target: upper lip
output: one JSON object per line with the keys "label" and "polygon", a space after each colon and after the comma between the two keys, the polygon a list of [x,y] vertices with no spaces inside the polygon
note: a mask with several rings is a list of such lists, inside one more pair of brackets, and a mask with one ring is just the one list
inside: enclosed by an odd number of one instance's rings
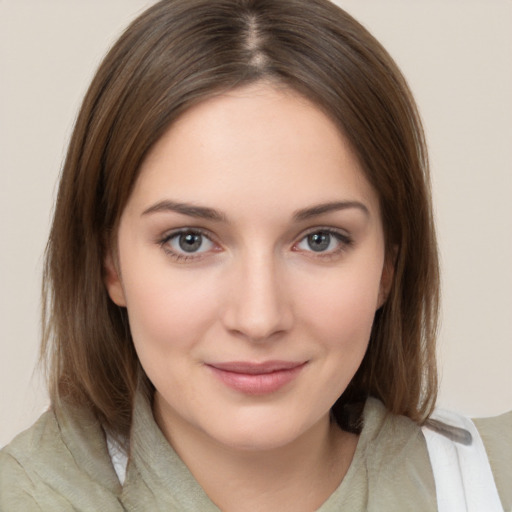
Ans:
{"label": "upper lip", "polygon": [[244,374],[254,374],[254,375],[271,373],[273,372],[289,370],[299,367],[305,364],[305,361],[284,361],[274,360],[276,361],[253,362],[237,361],[213,363],[208,363],[209,366],[222,371]]}

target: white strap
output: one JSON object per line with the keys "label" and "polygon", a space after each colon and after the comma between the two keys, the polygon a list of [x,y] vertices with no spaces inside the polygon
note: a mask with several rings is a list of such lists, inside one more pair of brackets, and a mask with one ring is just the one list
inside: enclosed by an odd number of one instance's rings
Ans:
{"label": "white strap", "polygon": [[128,458],[126,453],[120,445],[107,432],[106,435],[108,451],[114,468],[118,478],[121,485],[124,485],[124,481],[125,481]]}
{"label": "white strap", "polygon": [[422,430],[425,437],[435,480],[438,508],[439,512],[503,512],[503,507],[500,500],[484,445],[477,429],[470,419],[448,411],[437,410],[432,417],[448,425],[463,429],[470,433],[472,439],[469,444],[452,440],[444,434],[433,430],[427,425]]}

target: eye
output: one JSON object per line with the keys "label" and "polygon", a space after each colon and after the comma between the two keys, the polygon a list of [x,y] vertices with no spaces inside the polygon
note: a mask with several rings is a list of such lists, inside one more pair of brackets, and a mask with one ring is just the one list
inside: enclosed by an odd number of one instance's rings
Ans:
{"label": "eye", "polygon": [[215,246],[214,242],[203,233],[195,230],[182,230],[168,235],[161,243],[165,250],[173,256],[179,259],[182,258],[192,257],[195,255],[211,251]]}
{"label": "eye", "polygon": [[334,230],[320,229],[309,233],[300,240],[295,246],[298,250],[317,253],[332,254],[339,252],[348,246],[352,242],[348,236]]}

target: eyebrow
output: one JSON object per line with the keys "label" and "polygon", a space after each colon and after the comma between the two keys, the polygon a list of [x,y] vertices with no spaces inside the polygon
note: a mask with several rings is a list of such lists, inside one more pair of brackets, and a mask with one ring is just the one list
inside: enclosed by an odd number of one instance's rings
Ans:
{"label": "eyebrow", "polygon": [[[227,218],[225,214],[215,209],[208,207],[199,206],[187,203],[177,202],[169,200],[163,200],[151,206],[142,212],[142,216],[154,213],[167,212],[174,212],[188,216],[220,222],[227,222]],[[358,201],[336,201],[334,202],[323,203],[295,211],[293,217],[293,221],[302,221],[317,216],[335,211],[355,208],[360,210],[367,215],[369,215],[369,210],[364,204]]]}
{"label": "eyebrow", "polygon": [[369,214],[369,210],[364,204],[358,201],[337,201],[333,202],[323,203],[299,210],[294,213],[293,218],[296,221],[302,221],[317,216],[335,211],[336,211],[354,208],[361,210],[367,217]]}
{"label": "eyebrow", "polygon": [[141,215],[146,215],[159,212],[174,212],[193,217],[215,221],[222,222],[227,222],[226,215],[212,208],[199,206],[187,203],[184,203],[167,200],[163,200],[146,209]]}

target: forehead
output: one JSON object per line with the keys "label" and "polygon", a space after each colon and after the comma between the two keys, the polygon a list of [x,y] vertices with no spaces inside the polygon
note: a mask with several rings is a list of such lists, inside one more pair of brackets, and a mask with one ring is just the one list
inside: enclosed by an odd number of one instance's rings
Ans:
{"label": "forehead", "polygon": [[255,84],[213,97],[188,110],[178,121],[174,123],[152,149],[143,163],[132,197],[132,202],[157,201],[167,194],[182,200],[202,203],[221,202],[227,209],[230,205],[239,204],[271,208],[277,204],[286,203],[291,209],[303,207],[305,202],[316,203],[328,200],[364,200],[374,207],[378,198],[365,178],[358,160],[348,142],[334,122],[310,101],[290,89],[263,84]]}

